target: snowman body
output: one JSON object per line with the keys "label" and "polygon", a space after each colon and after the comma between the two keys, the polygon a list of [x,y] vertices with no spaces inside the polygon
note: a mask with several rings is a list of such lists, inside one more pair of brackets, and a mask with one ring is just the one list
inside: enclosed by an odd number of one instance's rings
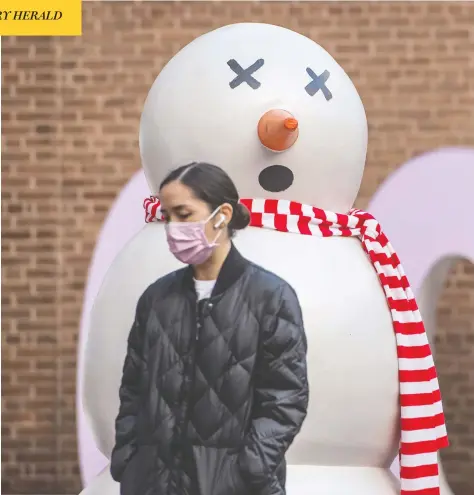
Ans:
{"label": "snowman body", "polygon": [[[395,340],[390,313],[376,273],[357,239],[313,237],[249,227],[237,235],[234,243],[244,256],[283,277],[295,288],[302,308],[308,345],[308,374],[310,393],[308,414],[302,429],[288,453],[288,494],[309,495],[314,492],[330,495],[350,486],[352,493],[386,495],[397,493],[397,485],[388,469],[396,453],[399,438],[398,371]],[[118,394],[127,338],[132,322],[137,299],[149,284],[180,265],[169,253],[162,223],[153,223],[146,226],[120,253],[109,270],[93,307],[86,357],[84,386],[86,406],[98,444],[108,457],[113,446],[114,430],[113,420],[118,410]],[[105,355],[103,350],[113,343],[113,348]]]}
{"label": "snowman body", "polygon": [[[143,111],[140,128],[140,149],[144,171],[153,194],[158,193],[161,181],[172,168],[194,161],[206,161],[221,166],[235,182],[241,197],[291,200],[346,214],[356,198],[364,170],[367,145],[367,124],[364,108],[356,90],[346,73],[325,50],[309,39],[281,27],[259,24],[228,25],[198,38],[178,53],[164,68],[150,90]],[[398,486],[389,471],[399,441],[398,369],[394,331],[386,300],[374,269],[357,239],[313,237],[250,227],[238,233],[234,243],[244,256],[287,280],[295,288],[301,304],[308,342],[309,409],[303,428],[288,452],[287,494],[291,495],[340,495],[395,495]],[[114,443],[114,422],[118,409],[118,392],[128,336],[139,296],[152,281],[182,266],[169,254],[163,224],[155,223],[145,226],[113,261],[92,309],[85,360],[84,405],[99,448],[108,458]],[[256,132],[262,115],[273,109],[290,112],[299,123],[299,137],[290,148],[278,154],[262,145]],[[87,495],[98,492],[91,487]]]}

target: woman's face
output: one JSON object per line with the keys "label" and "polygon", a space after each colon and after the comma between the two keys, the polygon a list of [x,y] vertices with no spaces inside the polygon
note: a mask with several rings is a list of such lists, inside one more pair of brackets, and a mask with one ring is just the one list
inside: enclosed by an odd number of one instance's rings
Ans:
{"label": "woman's face", "polygon": [[[197,198],[190,188],[178,181],[174,181],[164,186],[160,191],[159,197],[161,204],[162,213],[166,222],[195,222],[207,220],[213,212],[207,203]],[[224,202],[216,213],[214,217],[207,222],[205,226],[205,233],[207,238],[211,243],[221,229],[226,229],[232,216],[232,206]],[[216,230],[215,225],[221,220],[221,214],[225,217]],[[220,236],[225,235],[224,231]]]}

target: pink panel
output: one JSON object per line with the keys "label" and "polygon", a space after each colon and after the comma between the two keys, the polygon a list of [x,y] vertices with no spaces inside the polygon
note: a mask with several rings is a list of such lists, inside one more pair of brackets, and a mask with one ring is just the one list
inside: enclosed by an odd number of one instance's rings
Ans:
{"label": "pink panel", "polygon": [[[367,208],[377,218],[400,257],[415,294],[419,296],[423,287],[425,295],[430,293],[429,288],[425,286],[425,282],[434,269],[443,259],[466,258],[474,262],[474,222],[471,215],[474,210],[474,149],[448,148],[427,153],[412,159],[394,172],[379,188]],[[442,474],[442,494],[447,495],[451,493]],[[395,460],[391,470],[399,476],[398,459]],[[437,301],[424,301],[434,308]],[[431,316],[424,312],[425,322]]]}
{"label": "pink panel", "polygon": [[107,271],[115,257],[123,249],[127,242],[135,236],[144,225],[144,212],[142,207],[143,199],[150,194],[148,185],[141,169],[130,180],[117,197],[109,212],[98,238],[89,269],[88,278],[85,291],[78,344],[78,349],[76,408],[79,459],[82,478],[84,486],[105,467],[108,461],[97,448],[82,405],[82,386],[85,349],[91,308]]}

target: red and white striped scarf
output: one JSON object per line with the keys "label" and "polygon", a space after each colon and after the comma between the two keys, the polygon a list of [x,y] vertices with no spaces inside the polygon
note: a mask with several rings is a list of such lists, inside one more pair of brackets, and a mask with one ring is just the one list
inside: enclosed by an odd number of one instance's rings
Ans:
{"label": "red and white striped scarf", "polygon": [[[413,293],[398,257],[379,224],[369,213],[354,209],[347,214],[338,214],[295,202],[270,199],[240,199],[241,203],[247,207],[251,215],[250,226],[271,229],[279,231],[326,237],[337,236],[359,238],[377,273],[390,309],[396,338],[399,371],[401,420],[401,439],[399,452],[401,485],[401,495],[440,495],[437,450],[449,446],[436,370],[422,319]],[[159,200],[153,196],[144,200],[147,223],[162,220]]]}

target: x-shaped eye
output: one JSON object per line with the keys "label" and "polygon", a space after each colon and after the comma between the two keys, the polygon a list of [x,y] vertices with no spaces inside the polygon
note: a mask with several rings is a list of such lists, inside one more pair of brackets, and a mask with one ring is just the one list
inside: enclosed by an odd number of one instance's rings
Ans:
{"label": "x-shaped eye", "polygon": [[229,83],[230,88],[234,89],[244,82],[248,84],[251,88],[255,90],[260,87],[261,83],[255,79],[252,75],[254,73],[264,65],[264,60],[260,59],[246,69],[244,69],[237,63],[235,59],[230,59],[227,63],[230,68],[237,76]]}
{"label": "x-shaped eye", "polygon": [[306,71],[312,80],[305,88],[305,89],[309,96],[314,96],[320,89],[328,102],[333,97],[331,91],[327,88],[326,83],[330,76],[330,72],[326,70],[320,75],[316,75],[312,69],[308,67]]}

